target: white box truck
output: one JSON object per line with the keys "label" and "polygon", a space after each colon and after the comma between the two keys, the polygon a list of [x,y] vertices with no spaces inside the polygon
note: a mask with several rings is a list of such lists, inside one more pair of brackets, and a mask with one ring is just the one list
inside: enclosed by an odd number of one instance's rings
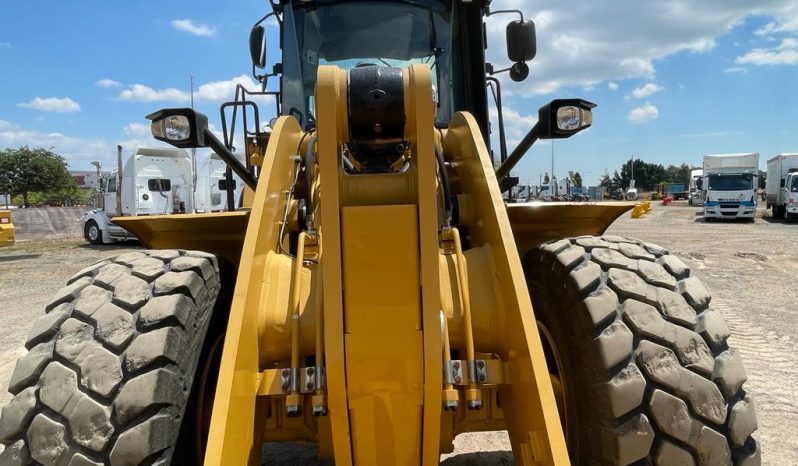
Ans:
{"label": "white box truck", "polygon": [[708,155],[704,157],[703,166],[703,187],[705,192],[704,211],[704,217],[707,222],[716,219],[746,219],[754,221],[757,206],[756,191],[758,182],[759,154],[755,153]]}
{"label": "white box truck", "polygon": [[766,206],[772,210],[773,218],[784,218],[789,223],[798,220],[798,153],[791,154],[781,154],[767,161],[766,198]]}
{"label": "white box truck", "polygon": [[112,223],[113,218],[119,216],[159,215],[190,212],[194,209],[191,204],[192,194],[192,163],[188,152],[182,149],[166,148],[138,147],[122,167],[120,154],[119,169],[115,170],[104,180],[101,192],[102,205],[88,212],[82,217],[85,239],[92,244],[103,244],[121,240],[136,239],[128,231]]}

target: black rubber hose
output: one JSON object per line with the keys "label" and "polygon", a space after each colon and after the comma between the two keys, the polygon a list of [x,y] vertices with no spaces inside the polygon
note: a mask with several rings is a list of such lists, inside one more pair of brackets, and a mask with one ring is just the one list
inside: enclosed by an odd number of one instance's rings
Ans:
{"label": "black rubber hose", "polygon": [[444,204],[447,226],[451,223],[452,217],[452,201],[449,180],[442,151],[436,143],[434,153],[439,167],[444,197]]}
{"label": "black rubber hose", "polygon": [[313,173],[312,169],[315,158],[314,148],[318,139],[314,135],[309,142],[305,152],[304,162],[305,166],[305,195],[306,223],[309,227],[313,222],[313,202],[312,193]]}

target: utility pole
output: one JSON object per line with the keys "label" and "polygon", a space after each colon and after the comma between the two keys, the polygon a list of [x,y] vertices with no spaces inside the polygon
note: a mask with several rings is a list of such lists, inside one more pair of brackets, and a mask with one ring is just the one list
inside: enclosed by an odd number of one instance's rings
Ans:
{"label": "utility pole", "polygon": [[96,171],[97,179],[95,185],[95,208],[104,208],[102,201],[104,200],[102,194],[101,169],[101,161],[92,161],[91,164],[96,167]]}
{"label": "utility pole", "polygon": [[[190,210],[192,213],[196,212],[196,197],[197,181],[198,177],[197,172],[196,147],[191,149],[192,169],[192,186],[190,190]],[[194,75],[189,75],[190,79],[190,98],[192,111],[194,108]]]}

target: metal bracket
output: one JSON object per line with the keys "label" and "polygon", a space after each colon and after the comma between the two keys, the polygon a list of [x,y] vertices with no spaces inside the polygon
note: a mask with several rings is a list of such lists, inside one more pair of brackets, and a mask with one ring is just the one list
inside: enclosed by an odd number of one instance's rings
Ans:
{"label": "metal bracket", "polygon": [[326,383],[326,375],[323,367],[307,367],[300,370],[301,375],[300,392],[303,393],[311,393],[317,390],[324,390]]}
{"label": "metal bracket", "polygon": [[462,360],[452,360],[445,363],[445,383],[452,385],[459,385],[464,384],[465,380],[464,373],[464,368],[467,362]]}
{"label": "metal bracket", "polygon": [[452,360],[444,364],[444,383],[459,386],[465,386],[472,382],[481,385],[497,385],[509,383],[505,379],[504,363],[499,359],[473,360],[475,361],[457,360]]}
{"label": "metal bracket", "polygon": [[326,372],[324,367],[307,367],[303,368],[298,368],[293,372],[291,368],[269,369],[262,372],[258,392],[258,396],[279,396],[294,393],[307,394],[311,394],[318,390],[322,390],[326,389]]}

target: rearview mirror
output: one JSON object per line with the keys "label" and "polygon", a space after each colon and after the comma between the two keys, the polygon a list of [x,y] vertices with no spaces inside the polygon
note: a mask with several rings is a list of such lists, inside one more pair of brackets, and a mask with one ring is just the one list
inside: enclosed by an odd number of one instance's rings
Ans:
{"label": "rearview mirror", "polygon": [[256,25],[251,31],[249,39],[250,52],[253,65],[261,69],[265,68],[266,64],[266,35],[265,28],[260,25]]}
{"label": "rearview mirror", "polygon": [[506,29],[507,53],[510,60],[516,63],[530,61],[536,57],[536,36],[535,25],[532,20],[517,20],[509,23]]}

